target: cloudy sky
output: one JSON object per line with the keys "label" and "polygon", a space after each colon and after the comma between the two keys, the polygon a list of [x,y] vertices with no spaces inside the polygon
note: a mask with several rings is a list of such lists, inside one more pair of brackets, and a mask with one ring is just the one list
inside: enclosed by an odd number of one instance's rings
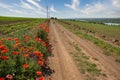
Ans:
{"label": "cloudy sky", "polygon": [[11,16],[28,17],[46,17],[46,6],[48,6],[51,17],[52,16],[60,18],[100,18],[98,17],[103,18],[105,17],[106,19],[107,17],[110,18],[114,17],[118,18],[119,17],[120,19],[120,0],[0,0],[0,16]]}

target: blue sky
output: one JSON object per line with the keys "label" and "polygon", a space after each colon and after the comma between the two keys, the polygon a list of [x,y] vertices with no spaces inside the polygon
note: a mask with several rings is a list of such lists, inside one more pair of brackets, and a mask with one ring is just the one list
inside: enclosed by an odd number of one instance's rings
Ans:
{"label": "blue sky", "polygon": [[46,6],[50,7],[49,8],[50,15],[54,17],[63,18],[105,18],[103,17],[108,18],[115,18],[113,17],[117,18],[119,17],[120,19],[120,0],[0,0],[0,16],[10,16],[27,17],[40,17],[45,18],[46,16]]}

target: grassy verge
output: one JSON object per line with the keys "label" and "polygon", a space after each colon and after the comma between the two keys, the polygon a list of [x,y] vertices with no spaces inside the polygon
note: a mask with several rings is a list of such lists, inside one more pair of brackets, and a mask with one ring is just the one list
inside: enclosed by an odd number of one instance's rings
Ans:
{"label": "grassy verge", "polygon": [[106,77],[106,74],[103,74],[101,70],[97,68],[97,65],[95,63],[91,62],[90,61],[90,57],[85,55],[82,51],[78,46],[78,45],[74,43],[72,44],[76,51],[72,53],[71,53],[74,59],[78,66],[80,72],[85,75],[85,80],[96,80],[98,77],[103,76],[101,77]]}
{"label": "grassy verge", "polygon": [[60,22],[61,24],[75,34],[80,37],[91,41],[102,49],[103,49],[103,53],[108,56],[111,55],[114,57],[115,57],[116,61],[119,62],[120,62],[120,48],[118,47],[112,46],[112,45],[100,40],[99,39],[94,37],[95,36],[89,35],[88,34],[77,29],[70,25]]}

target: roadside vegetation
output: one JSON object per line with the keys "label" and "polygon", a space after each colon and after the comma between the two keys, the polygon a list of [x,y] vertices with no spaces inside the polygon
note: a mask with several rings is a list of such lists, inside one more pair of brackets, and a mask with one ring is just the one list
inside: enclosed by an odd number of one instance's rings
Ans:
{"label": "roadside vegetation", "polygon": [[1,37],[0,35],[0,80],[29,80],[27,79],[34,80],[43,80],[47,77],[44,76],[49,76],[52,72],[52,71],[48,65],[47,60],[47,59],[51,52],[51,48],[49,44],[49,42],[47,38],[49,31],[48,25],[49,21],[50,20],[46,21],[43,19],[35,19],[37,20],[32,20],[32,22],[30,23],[26,22],[28,23],[20,24],[20,23],[13,25],[7,25],[9,24],[3,25],[1,26],[0,33]]}
{"label": "roadside vegetation", "polygon": [[85,80],[97,80],[100,76],[101,78],[105,78],[108,76],[102,72],[101,69],[98,69],[97,65],[94,63],[90,61],[90,57],[84,54],[80,48],[79,48],[77,44],[73,43],[72,45],[76,51],[71,53],[74,59],[78,66],[79,70],[84,76]]}

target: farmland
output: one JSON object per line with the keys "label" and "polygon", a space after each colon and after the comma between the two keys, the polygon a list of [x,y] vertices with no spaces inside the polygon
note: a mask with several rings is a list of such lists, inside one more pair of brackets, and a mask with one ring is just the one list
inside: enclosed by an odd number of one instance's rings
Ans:
{"label": "farmland", "polygon": [[73,20],[82,21],[90,22],[99,23],[120,23],[120,18],[77,18]]}
{"label": "farmland", "polygon": [[18,22],[27,21],[37,20],[37,18],[26,18],[22,17],[24,18],[18,17],[6,17],[0,16],[0,24],[5,24],[14,23]]}
{"label": "farmland", "polygon": [[[32,80],[37,79],[44,79],[44,76],[48,74],[44,71],[46,70],[46,72],[48,68],[45,67],[48,67],[47,62],[46,64],[47,58],[50,54],[50,49],[47,37],[49,31],[48,27],[48,23],[49,21],[44,20],[46,19],[28,19],[28,22],[21,22],[21,21],[17,23],[3,24],[0,25],[0,65],[0,80],[4,80],[7,79],[11,80],[22,79],[28,79]],[[16,18],[11,18],[13,19],[11,20],[16,22]],[[23,18],[17,18],[17,20],[23,20]],[[8,19],[10,18],[6,18],[10,21],[12,21]],[[4,18],[3,21],[5,22]]]}
{"label": "farmland", "polygon": [[[101,24],[96,23],[96,24],[91,22],[90,24],[90,22],[78,21],[72,21],[68,20],[68,21],[66,19],[66,22],[70,22],[68,23],[74,24],[80,26],[80,27],[85,29],[89,31],[88,32],[90,31],[100,35],[102,36],[103,35],[109,38],[112,38],[120,40],[120,36],[119,38],[120,32],[120,26],[113,26]],[[117,34],[117,35],[116,36],[116,34]]]}
{"label": "farmland", "polygon": [[[40,23],[45,21],[45,19],[32,19],[31,18],[29,19],[29,18],[14,18],[14,17],[10,17],[10,19],[8,17],[5,17],[5,19],[3,19],[3,21],[1,21],[0,27],[1,29],[0,30],[1,35],[5,35],[5,34],[8,34],[11,35],[22,30],[23,31],[23,30],[26,30],[32,28],[32,26],[37,25]],[[3,16],[2,18],[4,18]],[[19,20],[21,20],[20,22]],[[5,24],[2,24],[5,23]],[[0,18],[2,20],[1,18]],[[8,19],[6,20],[6,19]],[[2,23],[2,22],[4,22]],[[12,19],[12,20],[11,20]],[[16,22],[17,21],[17,22]]]}

